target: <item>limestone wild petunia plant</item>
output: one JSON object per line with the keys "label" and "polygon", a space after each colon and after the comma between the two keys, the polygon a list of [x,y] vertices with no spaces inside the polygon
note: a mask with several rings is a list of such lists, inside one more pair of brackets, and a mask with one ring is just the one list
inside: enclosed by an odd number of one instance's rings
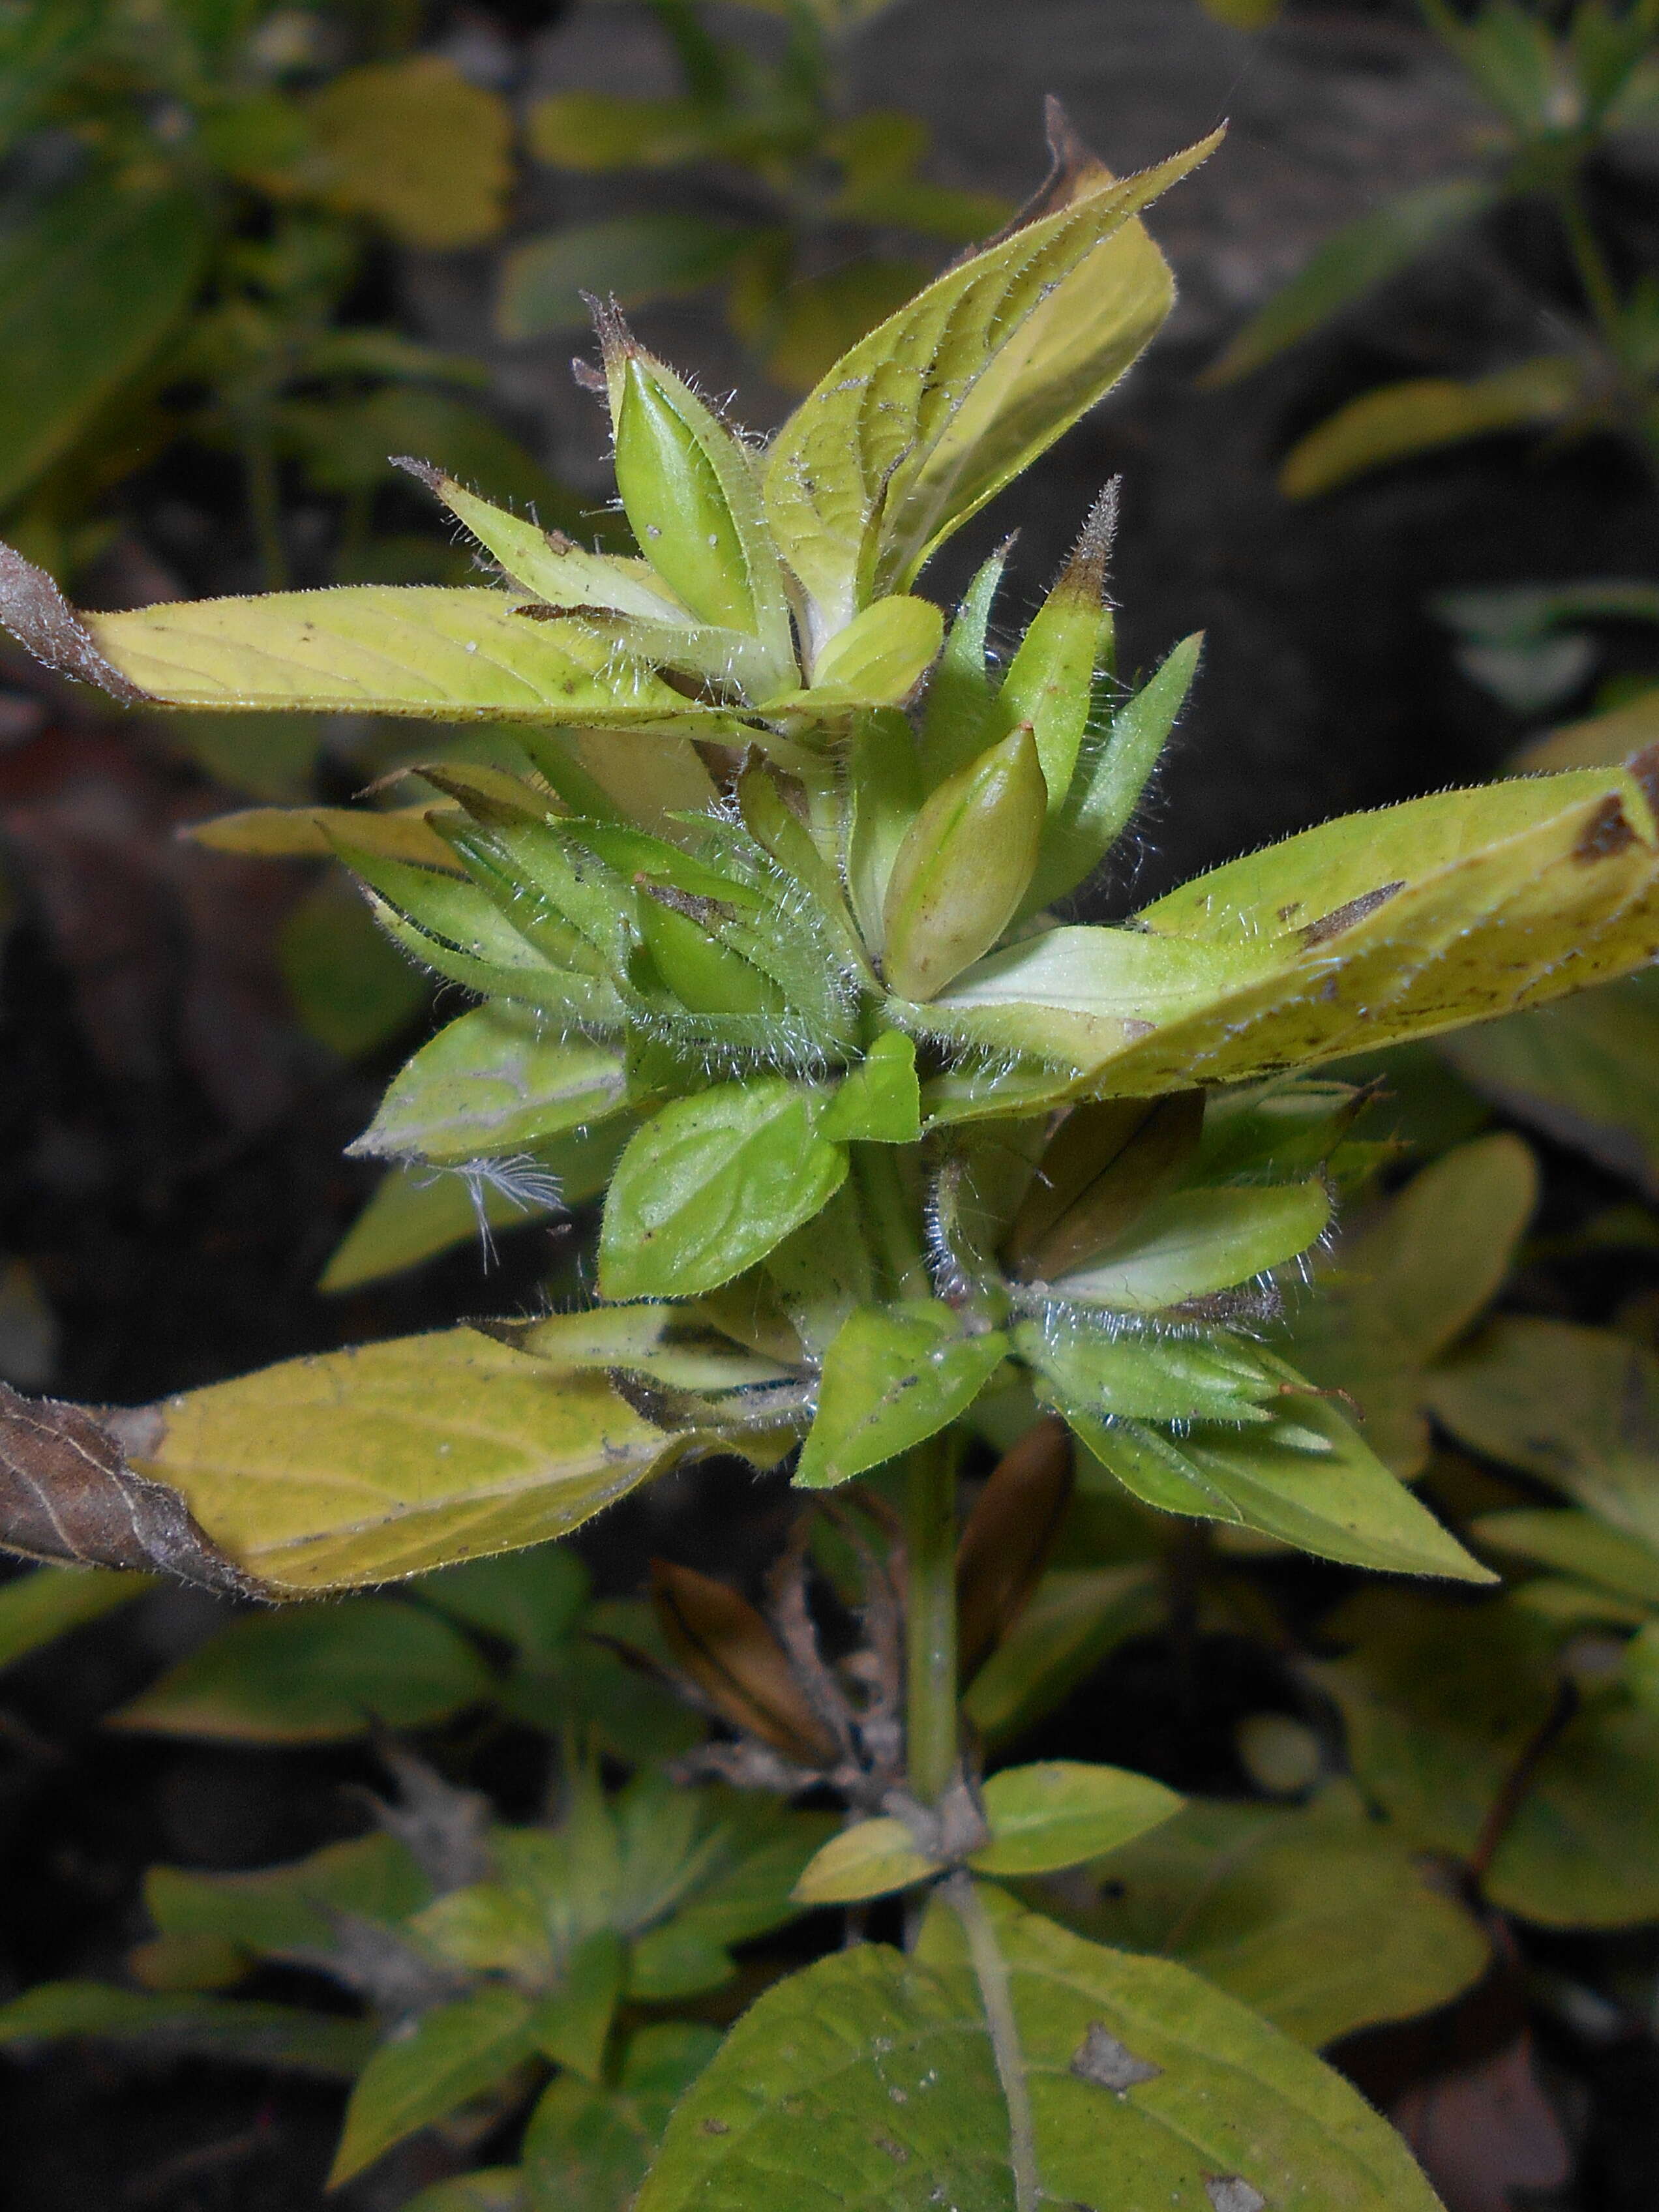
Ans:
{"label": "limestone wild petunia plant", "polygon": [[[1258,1326],[1326,1229],[1353,1161],[1356,1093],[1309,1072],[1339,1056],[1529,1006],[1642,965],[1659,950],[1659,759],[1446,793],[1321,828],[1215,871],[1111,927],[1061,918],[1124,833],[1197,669],[1189,638],[1138,689],[1118,680],[1105,588],[1112,505],[1103,498],[1006,665],[987,651],[1005,554],[987,562],[951,622],[917,587],[933,551],[1106,392],[1156,333],[1174,295],[1139,212],[1211,148],[1118,180],[1052,115],[1052,174],[1010,229],[955,264],[843,358],[762,450],[599,310],[619,495],[641,557],[599,556],[410,462],[498,572],[469,589],[342,588],[82,616],[15,555],[0,573],[0,612],[40,657],[135,702],[415,716],[492,725],[506,764],[433,760],[414,808],[317,815],[395,940],[475,999],[394,1079],[362,1151],[605,1194],[595,1297],[579,1310],[352,1348],[116,1414],[6,1396],[5,1542],[35,1555],[157,1567],[274,1599],[343,1589],[556,1538],[676,1462],[709,1451],[782,1466],[863,1578],[852,1649],[822,1644],[799,1537],[774,1576],[771,1618],[717,1579],[662,1569],[658,1610],[685,1677],[727,1729],[690,1762],[738,1789],[834,1793],[848,1817],[799,1875],[797,1904],[854,1907],[901,1895],[907,1944],[855,1941],[767,1990],[684,2091],[637,2200],[639,2212],[862,2203],[989,2205],[1430,2206],[1403,2146],[1334,2073],[1182,1966],[1085,1942],[1006,1886],[1090,1860],[1164,1820],[1179,1801],[1141,1776],[1065,1760],[984,1773],[959,1699],[1019,1614],[1073,1481],[1372,1570],[1491,1579],[1369,1447],[1350,1407],[1269,1351]],[[961,1451],[988,1435],[1008,1447],[959,1529]],[[537,2002],[568,2005],[556,1945]]]}

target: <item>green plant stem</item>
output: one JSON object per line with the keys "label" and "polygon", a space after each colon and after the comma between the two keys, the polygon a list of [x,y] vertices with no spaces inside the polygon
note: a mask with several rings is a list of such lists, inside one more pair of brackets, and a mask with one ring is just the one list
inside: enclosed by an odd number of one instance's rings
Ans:
{"label": "green plant stem", "polygon": [[955,1577],[957,1440],[949,1430],[911,1451],[908,1461],[905,1504],[907,1572],[906,1642],[907,1680],[907,1769],[910,1793],[922,1805],[935,1805],[950,1784],[957,1765],[957,1651]]}
{"label": "green plant stem", "polygon": [[986,2016],[994,2056],[1008,2113],[1010,2133],[1010,2168],[1014,2185],[1015,2212],[1038,2212],[1042,2194],[1028,2083],[1011,1996],[1007,1967],[988,1914],[970,1876],[960,1869],[942,1883],[940,1893],[957,1915],[963,1929]]}
{"label": "green plant stem", "polygon": [[911,1194],[906,1190],[899,1147],[866,1142],[854,1146],[852,1157],[867,1239],[887,1279],[889,1292],[895,1298],[928,1297],[930,1286]]}

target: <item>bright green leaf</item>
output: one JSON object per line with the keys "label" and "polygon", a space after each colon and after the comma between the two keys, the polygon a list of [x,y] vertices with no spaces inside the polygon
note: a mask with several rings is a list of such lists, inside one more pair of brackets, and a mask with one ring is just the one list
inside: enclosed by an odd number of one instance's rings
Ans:
{"label": "bright green leaf", "polygon": [[1058,1298],[1124,1311],[1152,1312],[1219,1292],[1297,1257],[1318,1239],[1330,1218],[1330,1197],[1323,1182],[1313,1177],[1301,1183],[1253,1188],[1192,1188],[1157,1197],[1122,1237],[1081,1270],[1060,1278],[1050,1286]]}
{"label": "bright green leaf", "polygon": [[607,1298],[688,1295],[716,1288],[767,1255],[790,1231],[818,1213],[847,1176],[847,1153],[816,1133],[814,1102],[807,1093],[781,1078],[761,1078],[743,1085],[725,1085],[669,1105],[638,1132],[622,1157],[608,1194],[600,1249],[600,1284]]}
{"label": "bright green leaf", "polygon": [[1002,1770],[988,1778],[981,1792],[991,1840],[969,1855],[968,1863],[980,1873],[1000,1876],[1036,1875],[1060,1869],[1115,1850],[1176,1814],[1184,1801],[1157,1781],[1118,1768],[1068,1760],[1054,1760]]}
{"label": "bright green leaf", "polygon": [[876,1038],[863,1060],[850,1071],[821,1114],[818,1127],[821,1136],[836,1142],[869,1141],[892,1144],[914,1144],[921,1136],[921,1107],[914,1042],[901,1031],[887,1030]]}
{"label": "bright green leaf", "polygon": [[831,1487],[892,1458],[946,1426],[969,1406],[1007,1352],[1007,1340],[998,1332],[966,1334],[961,1318],[943,1303],[918,1301],[891,1308],[862,1307],[848,1318],[825,1355],[816,1416],[804,1447],[794,1480],[807,1488]]}

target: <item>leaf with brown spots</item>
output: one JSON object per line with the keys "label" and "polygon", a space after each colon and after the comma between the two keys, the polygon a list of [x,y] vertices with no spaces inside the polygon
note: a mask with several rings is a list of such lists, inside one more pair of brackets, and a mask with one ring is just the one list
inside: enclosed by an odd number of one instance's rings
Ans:
{"label": "leaf with brown spots", "polygon": [[1646,792],[1653,762],[1517,780],[1341,818],[1210,872],[1153,903],[1126,927],[1056,928],[1004,948],[963,971],[911,1024],[966,1045],[1035,1054],[1078,1071],[1073,1095],[1098,1100],[1156,1097],[1187,1088],[1251,1081],[1532,1007],[1642,968],[1659,952],[1659,836]]}
{"label": "leaf with brown spots", "polygon": [[1201,2212],[1437,2212],[1434,2198],[1399,2137],[1342,2079],[1232,1999],[1174,1963],[1108,1949],[1067,1933],[991,1887],[975,1893],[992,1947],[972,1949],[954,1908],[936,1901],[911,1954],[867,1942],[830,1955],[768,1990],[743,2017],[677,2108],[634,2212],[779,2212],[783,2206],[1121,2206],[1182,2205]]}

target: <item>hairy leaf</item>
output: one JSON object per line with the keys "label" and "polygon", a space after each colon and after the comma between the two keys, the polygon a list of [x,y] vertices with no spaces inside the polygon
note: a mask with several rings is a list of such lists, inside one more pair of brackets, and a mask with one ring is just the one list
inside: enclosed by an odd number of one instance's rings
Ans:
{"label": "hairy leaf", "polygon": [[638,1132],[622,1157],[608,1194],[600,1249],[600,1287],[610,1298],[691,1295],[719,1286],[766,1256],[788,1233],[819,1212],[847,1176],[846,1151],[817,1134],[815,1102],[805,1091],[780,1078],[764,1078],[718,1087],[671,1104]]}
{"label": "hairy leaf", "polygon": [[392,1081],[370,1127],[351,1148],[354,1152],[453,1163],[504,1154],[604,1118],[622,1104],[626,1073],[620,1055],[602,1048],[549,1036],[530,1011],[498,1004],[480,1007],[451,1023],[418,1052]]}
{"label": "hairy leaf", "polygon": [[1348,1420],[1325,1400],[1312,1395],[1293,1395],[1271,1422],[1243,1430],[1204,1421],[1171,1431],[1131,1419],[1103,1420],[1066,1401],[1050,1380],[1046,1386],[1089,1451],[1132,1494],[1165,1511],[1243,1523],[1317,1555],[1394,1572],[1443,1575],[1470,1582],[1492,1579],[1373,1455]]}
{"label": "hairy leaf", "polygon": [[703,714],[635,662],[621,656],[607,630],[576,617],[544,621],[523,616],[524,601],[489,589],[364,586],[156,606],[84,618],[98,651],[147,696],[186,708],[256,707],[416,717],[452,722],[479,720],[583,725],[639,724]]}
{"label": "hairy leaf", "polygon": [[1659,949],[1659,857],[1642,781],[1655,768],[1644,754],[1626,771],[1584,771],[1438,795],[1331,823],[1199,878],[1145,910],[1134,928],[1051,931],[977,963],[920,1015],[970,1040],[1066,1060],[1087,1073],[1090,1096],[1148,1096],[1191,1085],[1245,1082],[1527,1006],[1641,966]]}
{"label": "hairy leaf", "polygon": [[862,1307],[849,1317],[826,1352],[815,1419],[796,1471],[795,1482],[810,1489],[832,1486],[897,1455],[945,1427],[970,1404],[1007,1351],[1007,1340],[1000,1332],[967,1334],[952,1310],[937,1301],[915,1301],[893,1308]]}
{"label": "hairy leaf", "polygon": [[[1432,2212],[1434,2201],[1401,2141],[1346,2083],[1244,2008],[1176,1965],[1106,1950],[981,1892],[1020,2048],[1008,2057],[1030,2110],[1033,2200],[1112,2204],[1131,2172],[1147,2199],[1217,2207],[1271,2205],[1300,2212],[1337,2204],[1355,2212]],[[958,2206],[1010,2204],[1010,2121],[978,1982],[953,1914],[936,1905],[915,1957],[868,1944],[829,1957],[767,1992],[741,2021],[676,2112],[636,2212],[666,2212],[715,2200],[735,2212],[774,2212],[781,2201],[922,2208],[936,2189]]]}
{"label": "hairy leaf", "polygon": [[1057,167],[1045,193],[1004,240],[994,241],[946,273],[842,358],[787,422],[770,449],[766,481],[768,510],[786,556],[817,604],[819,633],[830,636],[875,596],[906,588],[936,546],[1093,404],[1127,368],[1163,321],[1173,297],[1168,270],[1134,216],[1210,152],[1213,140],[1121,184],[1073,140],[1062,118],[1052,123]]}

